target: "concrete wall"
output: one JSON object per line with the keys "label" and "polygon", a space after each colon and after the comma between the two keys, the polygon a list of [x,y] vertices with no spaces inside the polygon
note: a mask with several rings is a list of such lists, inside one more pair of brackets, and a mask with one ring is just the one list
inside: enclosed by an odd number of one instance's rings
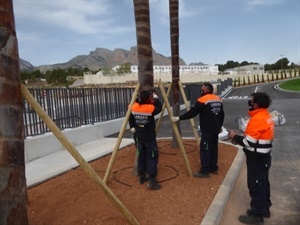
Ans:
{"label": "concrete wall", "polygon": [[[93,75],[89,74],[85,74],[84,77],[84,84],[102,84],[121,83],[125,83],[129,81],[136,81],[138,80],[138,76],[135,72],[131,74],[122,75],[118,76],[117,75],[113,76],[107,76],[96,74]],[[219,75],[215,73],[202,72],[184,72],[180,74],[180,81],[183,83],[194,83],[208,81],[216,81],[219,79],[224,80],[228,78],[232,78],[234,76],[230,75]],[[171,82],[173,76],[169,73],[155,73],[154,76],[154,80],[157,81],[161,80],[163,82]]]}
{"label": "concrete wall", "polygon": [[[119,132],[123,122],[124,118],[119,119],[97,123],[93,125],[88,125],[72,129],[63,130],[62,132],[73,146],[77,146],[98,139],[114,134]],[[32,137],[27,137],[25,140],[25,164],[31,161],[52,153],[59,151],[66,150],[63,146],[53,133],[53,132],[41,135]]]}

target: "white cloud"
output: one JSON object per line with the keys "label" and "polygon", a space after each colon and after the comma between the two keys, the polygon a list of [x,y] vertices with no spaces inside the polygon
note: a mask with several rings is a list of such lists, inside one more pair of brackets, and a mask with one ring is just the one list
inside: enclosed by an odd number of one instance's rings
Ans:
{"label": "white cloud", "polygon": [[22,20],[34,21],[41,24],[50,25],[54,27],[59,27],[81,34],[99,34],[117,32],[123,32],[131,29],[115,25],[115,20],[118,17],[111,17],[111,13],[116,11],[110,1],[106,0],[97,1],[89,0],[58,0],[46,1],[41,0],[37,1],[33,0],[15,0],[15,8],[16,14]]}
{"label": "white cloud", "polygon": [[264,6],[268,6],[282,3],[284,1],[282,0],[247,0],[246,2],[247,8],[247,10],[252,10],[258,7]]}
{"label": "white cloud", "polygon": [[202,11],[198,9],[192,9],[192,7],[188,8],[186,2],[183,0],[179,0],[179,13],[180,19],[183,19],[196,16]]}
{"label": "white cloud", "polygon": [[[219,63],[225,63],[228,59],[265,62],[272,63],[278,59],[281,53],[288,57],[290,61],[299,62],[299,4],[299,0],[179,0],[180,46],[180,55],[187,62],[195,61],[214,62],[216,58]],[[36,65],[65,61],[77,55],[86,53],[98,47],[128,49],[136,44],[133,0],[13,0],[14,5],[17,35],[21,57]],[[169,0],[149,0],[150,10],[152,41],[152,45],[156,51],[162,54],[170,55],[169,12]],[[249,55],[253,49],[247,43],[261,43],[262,40],[266,40],[264,46],[255,48],[255,58]],[[278,26],[282,27],[295,39],[288,41],[286,33],[276,31]],[[234,54],[233,50],[239,43],[241,47],[240,56]],[[277,49],[280,45],[279,54],[265,49]],[[284,42],[296,47],[287,48],[287,45],[281,45]],[[265,59],[260,59],[266,53]]]}
{"label": "white cloud", "polygon": [[[167,26],[170,24],[169,19],[169,0],[151,0],[149,1],[150,9],[151,13],[152,11],[152,9],[154,14],[158,14],[160,22],[163,24],[161,25]],[[184,20],[184,19],[196,16],[200,11],[197,11],[191,7],[189,8],[186,6],[190,4],[188,4],[183,0],[179,0],[179,4],[178,2],[179,8],[179,18],[180,20]]]}
{"label": "white cloud", "polygon": [[25,41],[35,42],[43,38],[43,37],[40,33],[36,32],[30,33],[26,33],[21,31],[17,31],[17,38],[20,39],[24,40]]}

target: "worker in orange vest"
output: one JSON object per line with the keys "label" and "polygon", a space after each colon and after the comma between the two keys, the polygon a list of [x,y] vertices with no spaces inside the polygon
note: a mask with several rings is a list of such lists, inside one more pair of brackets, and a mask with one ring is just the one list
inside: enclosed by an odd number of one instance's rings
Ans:
{"label": "worker in orange vest", "polygon": [[191,107],[189,111],[178,117],[173,117],[171,122],[176,122],[180,120],[184,120],[192,118],[199,115],[200,126],[201,132],[200,155],[201,167],[199,171],[194,173],[192,177],[201,178],[208,178],[210,177],[209,173],[217,174],[219,169],[218,162],[218,136],[222,128],[225,115],[221,98],[213,93],[213,88],[212,83],[204,82],[201,87],[201,95],[197,100],[193,107]]}
{"label": "worker in orange vest", "polygon": [[263,224],[264,222],[263,217],[271,217],[270,208],[272,204],[270,198],[269,170],[271,166],[271,157],[272,141],[274,137],[274,122],[267,108],[271,105],[271,100],[268,94],[260,92],[250,94],[252,99],[248,101],[250,118],[245,130],[244,136],[238,135],[233,131],[229,131],[229,136],[233,142],[243,146],[243,150],[246,156],[247,172],[247,183],[251,199],[250,204],[251,208],[247,210],[247,215],[243,215],[239,216],[239,222],[246,224]]}
{"label": "worker in orange vest", "polygon": [[139,183],[142,184],[149,180],[147,187],[152,190],[157,190],[161,188],[161,185],[157,182],[156,178],[157,174],[157,168],[159,153],[156,139],[155,124],[155,120],[154,116],[158,114],[162,111],[162,105],[158,97],[157,92],[153,91],[142,90],[139,95],[139,100],[135,102],[132,106],[131,111],[132,111],[129,119],[129,123],[131,131],[134,134],[138,153],[138,169]]}

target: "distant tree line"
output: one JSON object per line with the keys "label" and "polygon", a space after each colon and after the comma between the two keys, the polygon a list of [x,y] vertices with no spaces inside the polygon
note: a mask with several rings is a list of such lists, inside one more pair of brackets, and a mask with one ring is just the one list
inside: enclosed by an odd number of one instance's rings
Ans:
{"label": "distant tree line", "polygon": [[[43,74],[40,70],[28,71],[21,71],[20,78],[22,83],[26,83],[29,84],[33,82],[42,80],[44,79],[49,84],[55,86],[66,86],[74,81],[66,79],[69,77],[74,77],[83,76],[84,72],[90,72],[95,73],[99,71],[91,71],[87,68],[82,69],[76,68],[69,68],[67,69],[57,69],[49,70],[44,73]],[[103,74],[103,75],[108,76],[117,74],[118,75],[126,74],[131,73],[131,67],[129,63],[123,63],[125,64],[121,64],[114,72],[112,69],[103,69],[101,70]]]}
{"label": "distant tree line", "polygon": [[[265,71],[280,70],[284,70],[288,69],[299,68],[299,65],[298,65],[292,62],[289,66],[290,61],[286,58],[281,58],[283,59],[280,59],[276,62],[273,64],[265,64]],[[222,72],[226,71],[227,69],[231,69],[237,67],[256,64],[258,65],[260,63],[254,62],[250,62],[244,61],[240,63],[232,60],[228,60],[226,64],[217,64],[219,71]]]}
{"label": "distant tree line", "polygon": [[69,77],[75,76],[73,77],[83,76],[83,72],[91,71],[87,68],[82,69],[74,68],[69,68],[67,69],[57,69],[49,70],[44,73],[43,73],[39,70],[35,70],[31,72],[27,71],[21,71],[20,76],[21,82],[24,83],[29,83],[37,81],[42,80],[44,79],[48,84],[60,86],[64,86],[68,85],[68,84],[73,81],[70,81],[66,78]]}

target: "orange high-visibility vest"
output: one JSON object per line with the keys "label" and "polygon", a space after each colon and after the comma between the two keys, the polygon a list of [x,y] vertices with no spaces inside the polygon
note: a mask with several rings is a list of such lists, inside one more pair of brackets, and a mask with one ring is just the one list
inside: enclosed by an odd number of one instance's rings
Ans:
{"label": "orange high-visibility vest", "polygon": [[271,151],[273,138],[274,138],[274,122],[271,117],[267,109],[265,108],[260,108],[260,109],[249,111],[250,118],[245,130],[244,134],[244,138],[245,137],[243,141],[245,145],[245,149],[253,152],[264,153],[268,153]]}

